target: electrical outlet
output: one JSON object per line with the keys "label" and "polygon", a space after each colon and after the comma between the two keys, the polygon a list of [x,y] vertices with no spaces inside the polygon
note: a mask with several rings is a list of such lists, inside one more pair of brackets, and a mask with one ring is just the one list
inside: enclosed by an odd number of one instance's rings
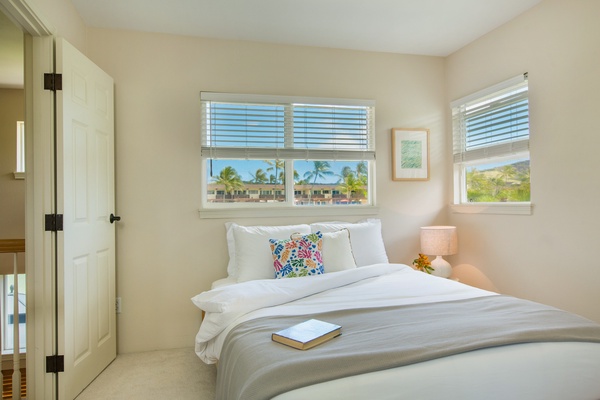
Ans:
{"label": "electrical outlet", "polygon": [[121,313],[121,297],[117,297],[116,300],[115,305],[116,313],[119,314]]}

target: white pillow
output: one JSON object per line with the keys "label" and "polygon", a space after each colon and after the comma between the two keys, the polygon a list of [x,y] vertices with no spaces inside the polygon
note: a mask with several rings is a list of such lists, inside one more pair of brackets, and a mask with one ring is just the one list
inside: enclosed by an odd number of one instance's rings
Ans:
{"label": "white pillow", "polygon": [[313,232],[319,231],[324,232],[332,232],[347,228],[350,233],[350,241],[354,258],[358,267],[381,263],[389,263],[381,232],[381,221],[378,219],[368,219],[357,223],[339,222],[332,222],[314,223],[310,225]]}
{"label": "white pillow", "polygon": [[306,224],[282,226],[244,226],[232,224],[231,229],[232,229],[235,252],[235,265],[234,272],[238,282],[260,279],[275,279],[275,272],[269,239],[289,239],[292,234],[297,233],[306,234],[311,233],[310,226]]}
{"label": "white pillow", "polygon": [[350,241],[350,235],[348,229],[344,229],[334,232],[322,233],[323,241],[322,256],[324,269],[325,273],[335,272],[350,269],[356,268],[356,263],[354,258]]}
{"label": "white pillow", "polygon": [[233,227],[238,225],[232,222],[225,223],[226,231],[227,246],[228,248],[229,260],[227,268],[228,277],[237,277],[237,267],[235,253],[235,242],[233,234]]}

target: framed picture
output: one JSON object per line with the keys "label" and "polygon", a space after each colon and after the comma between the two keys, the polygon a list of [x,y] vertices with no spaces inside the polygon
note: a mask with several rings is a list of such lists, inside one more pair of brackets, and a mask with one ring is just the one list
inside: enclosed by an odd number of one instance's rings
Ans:
{"label": "framed picture", "polygon": [[422,181],[429,180],[429,129],[424,129],[392,128],[392,162],[393,173],[392,178],[394,181],[415,180]]}

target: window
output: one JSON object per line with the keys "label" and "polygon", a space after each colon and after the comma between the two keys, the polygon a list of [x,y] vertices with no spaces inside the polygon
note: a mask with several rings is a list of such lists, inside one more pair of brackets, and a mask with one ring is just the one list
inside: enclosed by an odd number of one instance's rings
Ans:
{"label": "window", "polygon": [[[0,298],[2,299],[0,312],[2,328],[1,345],[2,354],[12,354],[14,349],[14,323],[18,321],[19,327],[19,343],[21,353],[26,351],[26,274],[18,274],[18,282],[19,292],[16,297],[14,291],[14,275],[0,275]],[[14,303],[15,297],[18,302],[19,314],[16,318],[14,315]]]}
{"label": "window", "polygon": [[495,86],[458,100],[452,103],[454,148],[455,204],[492,203],[497,204],[512,203],[530,203],[529,111],[528,88],[527,73]]}
{"label": "window", "polygon": [[[202,92],[201,96],[202,112],[202,143],[201,154],[203,161],[203,209],[220,208],[246,208],[361,205],[374,205],[373,191],[375,150],[374,135],[374,102],[366,100],[303,98],[280,96],[243,95]],[[338,196],[324,195],[333,191],[341,192]]]}
{"label": "window", "polygon": [[25,167],[25,136],[24,121],[17,121],[16,141],[17,145],[16,152],[16,158],[17,160],[15,174],[14,173],[15,179],[24,179]]}

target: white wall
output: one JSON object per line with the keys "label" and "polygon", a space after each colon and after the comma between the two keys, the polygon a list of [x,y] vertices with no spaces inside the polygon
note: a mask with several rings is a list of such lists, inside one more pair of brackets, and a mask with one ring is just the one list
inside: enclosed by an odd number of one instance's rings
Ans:
{"label": "white wall", "polygon": [[598,175],[598,152],[600,148],[600,51],[600,23],[600,2],[593,0],[544,0],[539,5],[512,21],[448,57],[446,61],[447,87],[447,102],[525,72],[529,72],[531,150],[531,179],[533,216],[468,215],[450,214],[449,221],[459,227],[460,245],[457,261],[476,265],[502,292],[558,306],[600,322],[600,264],[595,253],[599,243],[600,214],[597,207],[600,190]]}
{"label": "white wall", "polygon": [[[118,316],[119,352],[191,346],[200,322],[200,313],[189,300],[192,296],[210,287],[212,281],[226,276],[227,259],[224,220],[201,219],[198,214],[200,202],[200,91],[211,91],[372,99],[376,100],[377,193],[386,246],[392,261],[410,263],[418,250],[418,227],[445,219],[446,171],[448,163],[445,125],[444,80],[444,62],[442,58],[374,53],[203,39],[189,37],[96,29],[88,29],[88,56],[115,79],[116,107],[116,210],[123,218],[117,229],[117,294],[122,297],[123,312]],[[425,127],[431,129],[431,180],[426,182],[395,182],[391,180],[391,131],[392,127]],[[241,224],[283,224],[318,220],[297,218],[238,219]],[[356,216],[347,216],[347,220],[359,220]]]}

